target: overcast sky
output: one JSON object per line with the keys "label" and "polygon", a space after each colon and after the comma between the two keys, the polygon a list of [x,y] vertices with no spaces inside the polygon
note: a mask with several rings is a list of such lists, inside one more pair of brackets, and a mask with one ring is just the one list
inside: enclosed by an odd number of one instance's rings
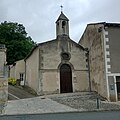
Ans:
{"label": "overcast sky", "polygon": [[85,29],[86,25],[90,23],[103,22],[115,22],[120,23],[120,0],[0,0],[0,22],[7,21],[16,22],[20,23],[24,25],[29,36],[31,36],[34,41],[38,43],[53,39],[57,36],[56,35],[55,22],[60,14],[60,6],[63,5],[63,11],[65,15],[69,18],[70,24],[70,36],[74,41],[78,42]]}

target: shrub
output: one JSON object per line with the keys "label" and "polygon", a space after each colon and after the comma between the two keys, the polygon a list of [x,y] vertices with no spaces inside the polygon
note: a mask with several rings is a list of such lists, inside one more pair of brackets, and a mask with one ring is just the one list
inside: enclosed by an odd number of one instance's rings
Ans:
{"label": "shrub", "polygon": [[8,78],[8,84],[15,85],[16,85],[16,79],[14,78]]}

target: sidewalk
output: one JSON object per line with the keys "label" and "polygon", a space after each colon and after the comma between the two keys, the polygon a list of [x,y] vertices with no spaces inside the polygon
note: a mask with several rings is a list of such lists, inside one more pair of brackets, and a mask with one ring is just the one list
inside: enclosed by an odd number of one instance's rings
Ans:
{"label": "sidewalk", "polygon": [[8,101],[8,103],[6,107],[5,106],[5,111],[4,115],[22,114],[30,114],[45,113],[50,113],[61,112],[65,112],[78,111],[75,109],[62,104],[56,102],[48,98],[39,97],[35,97],[35,98],[22,99],[18,100]]}

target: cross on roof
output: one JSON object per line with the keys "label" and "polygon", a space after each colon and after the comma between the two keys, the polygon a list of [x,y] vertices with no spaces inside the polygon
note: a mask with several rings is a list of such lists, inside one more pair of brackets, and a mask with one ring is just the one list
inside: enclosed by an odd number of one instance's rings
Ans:
{"label": "cross on roof", "polygon": [[63,6],[61,4],[60,8],[61,6],[61,13],[63,10]]}

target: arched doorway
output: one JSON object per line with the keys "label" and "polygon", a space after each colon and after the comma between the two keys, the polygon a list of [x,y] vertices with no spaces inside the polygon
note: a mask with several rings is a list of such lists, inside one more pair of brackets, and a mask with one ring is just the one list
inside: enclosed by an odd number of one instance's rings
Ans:
{"label": "arched doorway", "polygon": [[73,92],[72,83],[72,72],[71,67],[67,64],[63,64],[60,68],[60,92],[63,93],[68,93]]}

